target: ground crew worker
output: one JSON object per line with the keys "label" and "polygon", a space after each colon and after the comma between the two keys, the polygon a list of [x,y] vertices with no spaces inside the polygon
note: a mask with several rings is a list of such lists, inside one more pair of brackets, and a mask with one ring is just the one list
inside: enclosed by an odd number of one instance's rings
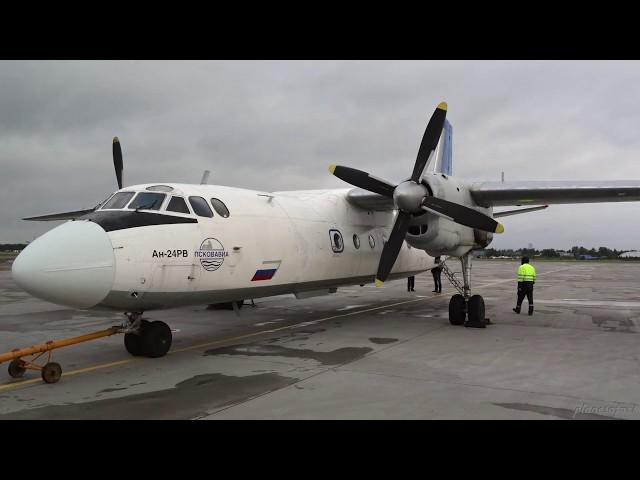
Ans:
{"label": "ground crew worker", "polygon": [[415,281],[415,276],[410,276],[409,278],[408,276],[408,281],[407,288],[409,292],[414,291]]}
{"label": "ground crew worker", "polygon": [[521,265],[518,270],[517,277],[518,284],[517,299],[517,304],[513,311],[519,314],[520,313],[521,305],[526,295],[529,307],[528,312],[529,315],[533,315],[534,308],[533,299],[533,288],[536,278],[536,271],[534,267],[529,264],[529,257],[524,256],[521,261]]}
{"label": "ground crew worker", "polygon": [[437,256],[434,261],[435,267],[431,271],[433,276],[434,282],[434,288],[433,293],[441,293],[442,291],[441,274],[442,270],[441,257]]}

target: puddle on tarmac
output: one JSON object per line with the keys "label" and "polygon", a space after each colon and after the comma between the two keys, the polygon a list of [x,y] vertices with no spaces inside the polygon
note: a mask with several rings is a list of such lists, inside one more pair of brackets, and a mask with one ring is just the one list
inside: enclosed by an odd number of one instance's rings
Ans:
{"label": "puddle on tarmac", "polygon": [[317,361],[324,365],[336,365],[348,363],[359,359],[373,350],[368,347],[344,347],[332,351],[326,352],[317,351],[309,349],[298,349],[286,347],[279,345],[239,345],[212,349],[205,351],[204,355],[232,355],[257,356],[288,357],[306,359],[312,359]]}
{"label": "puddle on tarmac", "polygon": [[376,344],[387,344],[392,343],[398,341],[398,339],[392,338],[391,338],[371,337],[373,338],[369,338],[369,341]]}
{"label": "puddle on tarmac", "polygon": [[174,388],[82,403],[61,405],[53,405],[0,415],[0,419],[190,419],[205,415],[220,408],[245,401],[255,396],[279,389],[295,383],[299,379],[271,373],[243,376],[229,376],[218,373],[198,375],[176,384]]}

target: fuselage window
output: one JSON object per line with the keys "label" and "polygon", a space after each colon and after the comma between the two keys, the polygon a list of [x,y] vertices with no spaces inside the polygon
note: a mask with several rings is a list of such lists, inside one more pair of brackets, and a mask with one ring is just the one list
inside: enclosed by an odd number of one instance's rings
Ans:
{"label": "fuselage window", "polygon": [[374,237],[370,234],[368,237],[368,241],[371,248],[373,249],[375,246],[375,241]]}
{"label": "fuselage window", "polygon": [[196,196],[189,196],[189,202],[193,210],[198,216],[207,217],[213,217],[213,213],[204,198]]}
{"label": "fuselage window", "polygon": [[101,209],[120,209],[124,207],[129,201],[133,196],[135,192],[119,192],[114,195]]}
{"label": "fuselage window", "polygon": [[157,193],[151,193],[141,192],[134,198],[128,206],[129,209],[159,210],[166,196],[165,194]]}
{"label": "fuselage window", "polygon": [[331,244],[333,252],[337,253],[341,253],[344,249],[344,245],[341,233],[338,230],[332,229],[329,232]]}
{"label": "fuselage window", "polygon": [[217,214],[224,218],[228,218],[230,214],[229,210],[228,209],[224,203],[220,200],[216,198],[211,198],[211,203],[213,207]]}
{"label": "fuselage window", "polygon": [[179,213],[190,214],[189,209],[184,199],[180,197],[173,196],[170,201],[166,209],[168,211],[178,212]]}
{"label": "fuselage window", "polygon": [[358,235],[356,234],[354,234],[353,237],[353,242],[356,249],[359,249],[360,247],[360,240]]}

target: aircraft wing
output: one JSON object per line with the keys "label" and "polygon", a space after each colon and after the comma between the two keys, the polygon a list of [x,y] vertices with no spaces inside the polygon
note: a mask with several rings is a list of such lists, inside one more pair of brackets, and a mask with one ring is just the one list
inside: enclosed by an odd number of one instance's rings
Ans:
{"label": "aircraft wing", "polygon": [[475,202],[483,207],[498,206],[523,206],[541,204],[562,204],[608,202],[640,201],[640,180],[625,180],[623,181],[533,181],[511,182],[479,182],[470,184],[470,193]]}
{"label": "aircraft wing", "polygon": [[32,217],[23,218],[22,220],[35,221],[55,221],[75,219],[79,218],[86,214],[94,211],[97,207],[91,209],[59,213],[50,214]]}

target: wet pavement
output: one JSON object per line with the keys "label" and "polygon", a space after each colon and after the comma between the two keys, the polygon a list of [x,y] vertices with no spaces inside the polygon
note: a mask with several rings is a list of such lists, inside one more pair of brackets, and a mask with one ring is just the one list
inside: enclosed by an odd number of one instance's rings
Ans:
{"label": "wet pavement", "polygon": [[[202,306],[147,313],[145,318],[167,322],[175,332],[171,353],[158,360],[128,356],[118,335],[54,351],[54,360],[62,364],[63,376],[58,384],[43,384],[38,372],[28,371],[23,379],[10,379],[5,364],[0,365],[0,419],[536,419],[640,419],[640,337],[636,337],[640,323],[640,263],[534,262],[539,276],[534,295],[535,315],[514,314],[516,261],[474,261],[472,273],[472,290],[485,298],[487,316],[494,323],[483,330],[452,326],[448,323],[448,302],[454,288],[443,277],[443,294],[434,294],[430,272],[416,276],[416,292],[406,292],[406,281],[392,281],[377,289],[371,285],[340,288],[335,295],[299,300],[289,295],[255,300],[255,306],[246,305],[239,311],[209,310]],[[0,353],[51,339],[70,337],[120,324],[122,317],[119,313],[71,310],[35,299],[19,289],[11,279],[9,264],[0,265]]]}

